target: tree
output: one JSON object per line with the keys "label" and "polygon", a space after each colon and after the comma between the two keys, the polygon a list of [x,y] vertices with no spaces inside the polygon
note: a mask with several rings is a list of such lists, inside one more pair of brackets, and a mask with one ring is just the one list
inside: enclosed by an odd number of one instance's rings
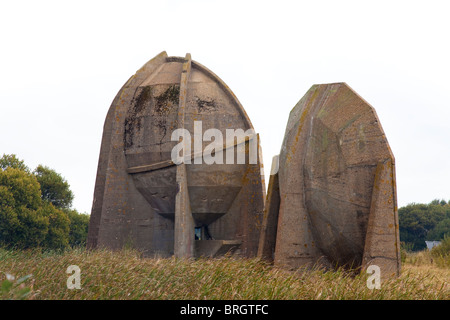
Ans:
{"label": "tree", "polygon": [[427,240],[432,240],[430,241],[442,239],[446,236],[450,236],[450,217],[443,220],[436,224],[436,225],[427,235]]}
{"label": "tree", "polygon": [[42,245],[44,247],[52,249],[61,249],[66,248],[69,244],[69,239],[70,221],[66,213],[61,210],[54,207],[51,203],[47,202],[43,202],[42,206],[38,210],[41,215],[48,217],[49,222],[49,226],[48,231]]}
{"label": "tree", "polygon": [[49,228],[49,221],[48,217],[38,210],[42,205],[40,187],[35,176],[22,170],[11,167],[5,169],[0,171],[0,241],[3,245],[14,246],[21,248],[26,248],[40,245],[44,240]]}
{"label": "tree", "polygon": [[9,167],[21,170],[26,172],[30,172],[30,169],[25,165],[24,161],[17,158],[16,155],[12,154],[11,155],[3,154],[2,158],[0,158],[0,169],[5,170]]}
{"label": "tree", "polygon": [[445,201],[436,199],[427,204],[410,204],[399,209],[400,240],[413,250],[421,250],[426,248],[425,240],[441,240],[446,234],[450,234],[450,205]]}
{"label": "tree", "polygon": [[66,209],[64,210],[68,217],[70,221],[69,242],[70,247],[81,246],[85,246],[86,244],[88,231],[89,219],[89,215],[80,213],[76,210],[70,209]]}
{"label": "tree", "polygon": [[89,215],[79,214],[75,209],[70,209],[73,199],[73,194],[67,181],[60,174],[49,168],[40,164],[32,173],[24,163],[14,155],[4,155],[0,160],[0,245],[21,248],[40,247],[54,249],[60,249],[68,246],[85,245],[89,221]]}
{"label": "tree", "polygon": [[71,207],[74,196],[67,181],[58,173],[52,169],[42,165],[39,165],[33,172],[37,179],[41,187],[42,199],[53,204],[57,208],[65,209]]}

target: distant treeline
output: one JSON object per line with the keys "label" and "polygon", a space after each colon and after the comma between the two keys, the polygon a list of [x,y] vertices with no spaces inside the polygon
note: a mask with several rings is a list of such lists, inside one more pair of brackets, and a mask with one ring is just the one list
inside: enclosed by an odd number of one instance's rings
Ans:
{"label": "distant treeline", "polygon": [[440,200],[435,199],[428,204],[421,204],[413,203],[398,209],[399,217],[400,239],[404,248],[407,250],[413,251],[422,250],[426,248],[425,240],[442,240],[445,235],[450,236],[450,201]]}
{"label": "distant treeline", "polygon": [[0,158],[0,246],[22,249],[37,247],[48,249],[63,249],[68,247],[85,246],[86,242],[89,219],[88,214],[81,214],[71,207],[74,196],[67,181],[58,173],[48,167],[40,165],[32,172],[23,162],[14,155],[4,155]]}

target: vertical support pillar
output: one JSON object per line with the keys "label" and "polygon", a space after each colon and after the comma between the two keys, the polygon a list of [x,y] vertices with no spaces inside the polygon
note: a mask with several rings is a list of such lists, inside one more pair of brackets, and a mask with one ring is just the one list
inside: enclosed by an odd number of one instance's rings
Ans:
{"label": "vertical support pillar", "polygon": [[273,262],[277,232],[278,222],[278,216],[280,204],[280,200],[278,176],[278,168],[279,156],[277,155],[273,157],[267,196],[265,203],[263,219],[259,242],[257,257],[268,261]]}
{"label": "vertical support pillar", "polygon": [[[177,186],[177,191],[175,207],[174,253],[175,257],[182,258],[189,258],[194,257],[195,227],[190,205],[190,201],[189,197],[188,188],[186,165],[184,162],[177,166],[176,180]],[[187,87],[191,69],[191,56],[188,52],[186,55],[181,76],[180,87],[179,107],[178,116],[179,128],[185,128],[185,114],[187,91]],[[191,143],[191,141],[186,141],[187,137],[183,137],[183,143]]]}
{"label": "vertical support pillar", "polygon": [[188,189],[186,170],[186,164],[181,164],[177,166],[176,180],[178,191],[176,196],[175,211],[175,223],[174,256],[180,258],[190,258],[194,256],[194,247],[195,237],[194,222],[191,210]]}
{"label": "vertical support pillar", "polygon": [[367,229],[363,259],[363,270],[366,270],[371,264],[380,267],[381,279],[385,280],[399,275],[401,266],[400,255],[399,228],[396,196],[395,165],[392,159],[378,163],[374,182],[370,212]]}

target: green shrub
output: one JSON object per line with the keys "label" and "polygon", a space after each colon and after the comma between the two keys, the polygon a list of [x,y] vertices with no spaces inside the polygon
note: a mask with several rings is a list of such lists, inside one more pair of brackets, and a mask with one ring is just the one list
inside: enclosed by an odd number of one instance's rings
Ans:
{"label": "green shrub", "polygon": [[67,209],[64,210],[68,217],[70,221],[69,241],[69,245],[72,247],[82,246],[83,247],[86,245],[88,230],[90,215],[80,213],[75,210]]}
{"label": "green shrub", "polygon": [[20,248],[27,248],[41,245],[44,240],[49,228],[49,219],[39,210],[42,204],[40,189],[39,184],[34,176],[28,172],[9,167],[4,170],[0,170],[0,241],[3,245],[14,246]]}
{"label": "green shrub", "polygon": [[12,154],[8,155],[9,154],[3,154],[2,158],[0,158],[0,168],[1,170],[5,170],[9,167],[21,170],[29,173],[30,169],[25,165],[24,161],[17,158],[16,155]]}
{"label": "green shrub", "polygon": [[82,246],[86,244],[89,216],[80,214],[76,210],[70,209],[73,198],[73,194],[68,183],[58,172],[40,164],[32,173],[22,160],[18,159],[15,155],[4,155],[0,159],[0,245],[11,248],[26,249],[39,247],[43,249],[64,249],[70,246]]}
{"label": "green shrub", "polygon": [[48,232],[43,243],[43,247],[51,249],[63,249],[69,246],[69,231],[70,221],[65,212],[54,207],[51,203],[43,202],[43,204],[39,210],[40,214],[48,217],[49,225]]}
{"label": "green shrub", "polygon": [[450,254],[450,235],[445,235],[444,238],[439,245],[431,249],[431,254],[436,257],[440,256],[441,257],[449,256]]}
{"label": "green shrub", "polygon": [[446,235],[439,245],[435,247],[430,250],[430,254],[433,258],[436,264],[442,267],[450,267],[450,236]]}
{"label": "green shrub", "polygon": [[58,173],[54,170],[43,165],[39,165],[34,171],[33,173],[36,177],[41,189],[42,197],[43,200],[52,203],[55,207],[60,208],[69,208],[71,207],[74,196],[67,181]]}

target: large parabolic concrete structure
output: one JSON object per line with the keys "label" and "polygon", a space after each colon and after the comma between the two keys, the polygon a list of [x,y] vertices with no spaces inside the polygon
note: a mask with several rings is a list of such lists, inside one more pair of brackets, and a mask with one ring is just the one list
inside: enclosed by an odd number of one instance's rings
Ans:
{"label": "large parabolic concrete structure", "polygon": [[333,83],[313,86],[291,111],[279,157],[275,157],[270,178],[258,256],[275,261],[276,265],[297,268],[301,266],[316,266],[354,268],[364,269],[371,265],[379,266],[382,278],[398,275],[400,268],[399,239],[394,158],[374,109],[345,83]]}
{"label": "large parabolic concrete structure", "polygon": [[[254,134],[252,125],[242,106],[232,92],[214,73],[195,61],[187,54],[185,58],[168,56],[163,52],[147,63],[130,78],[118,93],[109,110],[105,121],[88,236],[88,248],[105,247],[116,249],[129,246],[140,249],[147,255],[187,257],[214,256],[233,251],[245,256],[256,256],[262,220],[265,195],[262,165],[258,136]],[[243,136],[229,136],[229,130],[247,133]],[[174,159],[174,151],[181,141],[183,147]],[[174,138],[173,134],[177,129],[188,133]],[[204,157],[206,148],[210,151],[208,155],[210,161]],[[226,142],[220,141],[219,137],[227,137]]]}
{"label": "large parabolic concrete structure", "polygon": [[247,257],[255,256],[274,261],[275,265],[291,268],[314,266],[353,268],[364,270],[371,265],[379,266],[383,279],[400,273],[399,237],[394,157],[374,109],[344,83],[314,85],[291,111],[280,154],[274,158],[266,199],[259,138],[243,108],[229,88],[213,73],[189,57],[170,57],[163,51],[135,73],[119,91],[110,108],[105,121],[88,236],[88,248],[105,247],[116,249],[129,246],[139,249],[148,255],[187,257],[216,256],[232,251]]}

